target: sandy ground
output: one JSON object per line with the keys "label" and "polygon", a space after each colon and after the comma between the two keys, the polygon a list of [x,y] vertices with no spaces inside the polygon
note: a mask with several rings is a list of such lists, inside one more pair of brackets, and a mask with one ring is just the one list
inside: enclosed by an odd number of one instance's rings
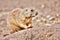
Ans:
{"label": "sandy ground", "polygon": [[[39,10],[40,13],[42,13],[44,16],[47,12],[48,14],[60,13],[60,0],[0,0],[0,40],[60,40],[60,24],[55,24],[55,25],[49,26],[49,27],[45,26],[44,27],[39,27],[37,28],[37,25],[36,28],[28,29],[27,30],[18,31],[19,32],[13,33],[13,34],[9,34],[9,31],[7,27],[7,21],[6,20],[7,20],[7,15],[9,11],[11,11],[11,10],[19,7],[19,8],[27,8],[28,7],[29,8],[30,7],[36,8],[37,10]],[[5,36],[6,33],[8,36]],[[8,31],[7,30],[8,30]],[[9,34],[9,35],[8,34]]]}

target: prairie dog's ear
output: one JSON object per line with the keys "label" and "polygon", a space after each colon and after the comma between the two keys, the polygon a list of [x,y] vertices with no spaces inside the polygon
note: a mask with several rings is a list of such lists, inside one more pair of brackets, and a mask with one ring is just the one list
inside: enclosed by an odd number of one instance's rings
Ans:
{"label": "prairie dog's ear", "polygon": [[16,16],[18,14],[19,15],[21,13],[22,9],[18,8],[14,9],[10,12],[11,15]]}

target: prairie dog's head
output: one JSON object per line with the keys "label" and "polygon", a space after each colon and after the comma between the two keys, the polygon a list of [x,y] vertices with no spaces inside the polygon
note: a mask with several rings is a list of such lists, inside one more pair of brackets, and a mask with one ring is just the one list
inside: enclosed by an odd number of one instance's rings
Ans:
{"label": "prairie dog's head", "polygon": [[31,17],[29,16],[36,17],[34,16],[38,15],[38,11],[33,8],[25,8],[24,10],[23,8],[23,13],[25,16],[26,17]]}

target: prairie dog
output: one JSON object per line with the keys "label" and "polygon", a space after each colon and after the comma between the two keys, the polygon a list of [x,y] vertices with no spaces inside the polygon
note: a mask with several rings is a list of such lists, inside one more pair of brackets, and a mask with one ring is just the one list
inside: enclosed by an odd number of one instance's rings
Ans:
{"label": "prairie dog", "polygon": [[7,20],[8,24],[8,25],[11,31],[11,33],[13,33],[19,30],[30,28],[32,28],[32,23],[31,22],[32,18],[36,16],[38,13],[35,9],[26,8],[24,9],[23,9],[18,8],[14,9],[9,13],[8,18],[8,22]]}

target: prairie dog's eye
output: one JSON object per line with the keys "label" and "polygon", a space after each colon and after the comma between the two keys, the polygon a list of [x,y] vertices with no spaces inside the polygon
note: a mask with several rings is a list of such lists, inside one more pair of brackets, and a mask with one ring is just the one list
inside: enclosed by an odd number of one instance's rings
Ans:
{"label": "prairie dog's eye", "polygon": [[33,8],[32,10],[31,8],[31,12],[34,12]]}

